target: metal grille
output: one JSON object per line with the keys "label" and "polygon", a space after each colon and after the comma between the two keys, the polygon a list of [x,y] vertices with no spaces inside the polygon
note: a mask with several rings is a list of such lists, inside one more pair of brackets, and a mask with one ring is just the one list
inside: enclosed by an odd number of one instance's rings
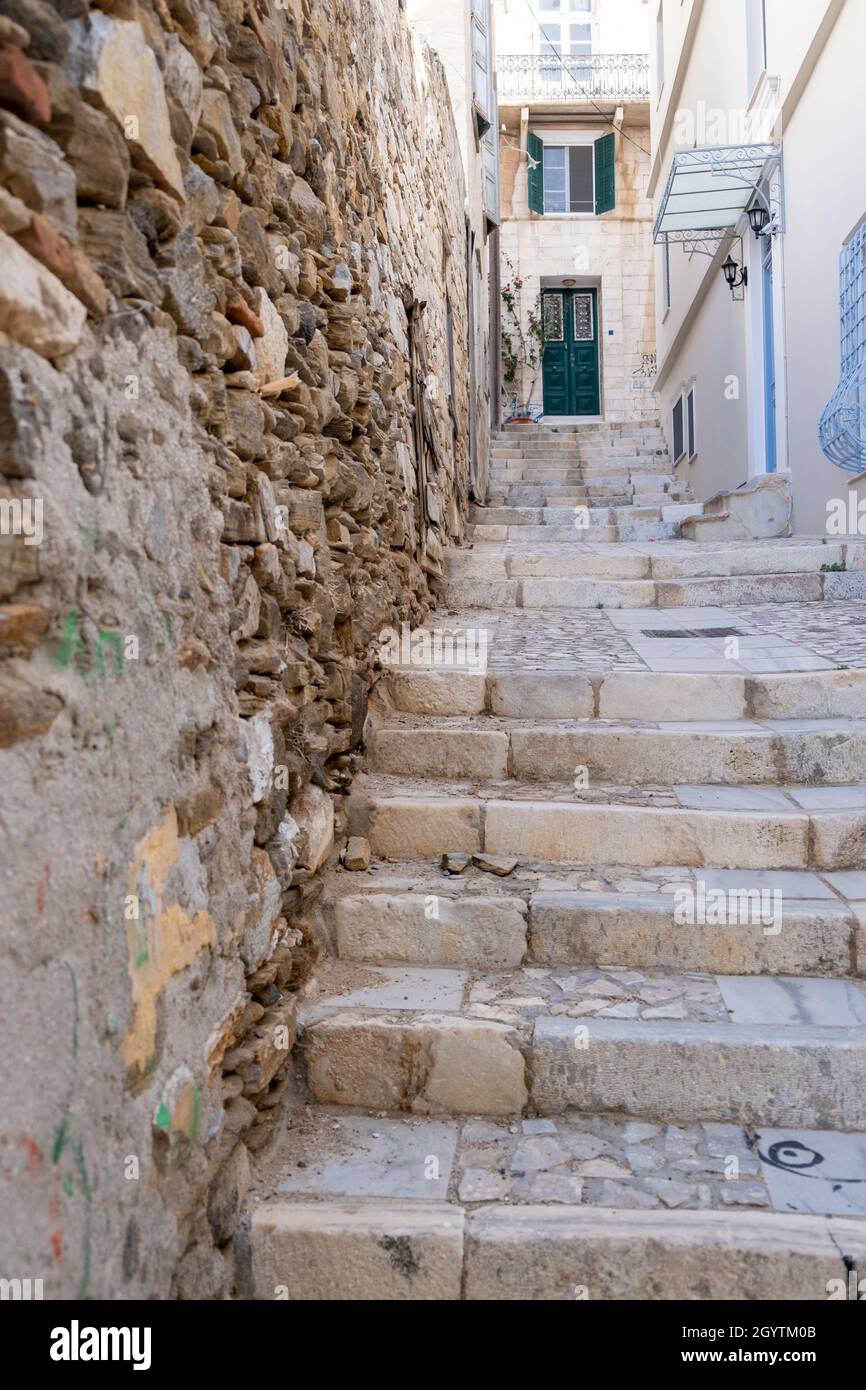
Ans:
{"label": "metal grille", "polygon": [[866,216],[843,247],[840,259],[841,372],[839,385],[822,415],[819,427],[819,443],[825,455],[846,471],[859,472],[866,468]]}
{"label": "metal grille", "polygon": [[594,335],[593,322],[593,308],[591,295],[576,295],[574,299],[574,336],[576,341],[591,341]]}
{"label": "metal grille", "polygon": [[596,100],[644,102],[649,100],[649,60],[647,54],[582,54],[575,55],[539,54],[535,55],[513,54],[499,55],[496,61],[498,102],[534,100]]}
{"label": "metal grille", "polygon": [[562,341],[564,335],[563,312],[563,298],[561,294],[544,294],[543,299],[543,330],[545,341]]}

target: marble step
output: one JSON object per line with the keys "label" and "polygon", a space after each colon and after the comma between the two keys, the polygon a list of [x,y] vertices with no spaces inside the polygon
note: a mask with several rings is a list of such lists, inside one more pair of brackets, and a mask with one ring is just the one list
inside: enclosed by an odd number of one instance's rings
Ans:
{"label": "marble step", "polygon": [[[620,889],[593,890],[535,885],[556,882],[543,866],[530,865],[502,880],[471,865],[455,878],[420,867],[409,874],[379,866],[358,885],[345,885],[328,909],[338,958],[359,963],[503,970],[520,966],[571,966],[583,969],[611,964],[638,970],[697,971],[737,975],[766,974],[820,976],[866,975],[866,881],[850,874],[766,873],[750,870],[666,870],[666,876],[604,867],[570,873],[569,878],[623,884]],[[836,896],[843,891],[861,895],[858,903]]]}
{"label": "marble step", "polygon": [[494,1120],[367,1115],[351,1109],[320,1106],[290,1122],[292,1141],[273,1158],[268,1197],[249,1202],[237,1254],[241,1297],[271,1302],[277,1297],[299,1301],[540,1301],[677,1299],[825,1301],[834,1290],[847,1294],[849,1273],[866,1262],[866,1225],[855,1202],[844,1203],[831,1181],[779,1170],[764,1158],[774,1143],[794,1141],[840,1173],[861,1172],[864,1137],[799,1129],[789,1134],[762,1127],[753,1142],[739,1125],[708,1124],[686,1129],[600,1115],[507,1124]]}
{"label": "marble step", "polygon": [[319,993],[303,1005],[301,1041],[310,1096],[316,1103],[432,1115],[559,1115],[566,1111],[607,1112],[676,1126],[712,1122],[837,1130],[866,1128],[866,1088],[861,1084],[866,1056],[866,994],[863,981],[804,977],[683,975],[604,968],[593,970],[527,968],[482,974],[432,968],[363,966],[339,961],[318,976]]}
{"label": "marble step", "polygon": [[570,551],[552,544],[512,543],[507,548],[482,546],[445,552],[445,570],[449,578],[468,577],[488,579],[531,578],[561,579],[599,577],[614,579],[647,579],[712,578],[773,573],[819,573],[822,564],[862,565],[865,557],[860,545],[760,541],[735,547],[700,546],[694,542],[636,551],[619,544]]}
{"label": "marble step", "polygon": [[676,783],[734,785],[842,785],[860,783],[866,775],[866,720],[681,722],[656,724],[580,722],[509,722],[489,716],[434,722],[415,716],[413,724],[383,722],[370,729],[367,740],[368,766],[375,772],[424,778],[469,778],[575,782],[578,771],[588,787],[598,784],[669,786]]}
{"label": "marble step", "polygon": [[662,790],[597,785],[582,793],[549,782],[527,799],[532,790],[511,782],[407,781],[379,774],[358,779],[348,801],[351,834],[366,835],[376,856],[395,861],[406,857],[438,861],[443,853],[486,853],[558,862],[591,862],[603,845],[605,858],[614,863],[647,866],[674,864],[689,867],[775,869],[860,870],[866,855],[866,786],[792,788],[683,785]]}
{"label": "marble step", "polygon": [[[532,578],[497,580],[468,577],[445,581],[442,597],[449,606],[490,608],[563,609],[611,608],[616,609],[723,607],[765,603],[811,603],[823,600],[849,601],[866,597],[866,571],[857,571],[841,574],[771,572],[752,575],[693,577],[677,580],[633,579],[601,580],[593,578]],[[848,580],[846,585],[838,585],[837,580]]]}
{"label": "marble step", "polygon": [[395,709],[414,714],[442,716],[490,713],[516,719],[586,719],[668,721],[674,712],[680,721],[703,721],[710,711],[716,720],[772,720],[861,719],[866,717],[866,670],[820,670],[751,675],[720,672],[607,671],[590,675],[577,671],[545,671],[543,682],[533,670],[462,671],[437,668],[391,668],[382,678],[381,689]]}
{"label": "marble step", "polygon": [[590,512],[590,527],[576,529],[573,518],[570,526],[560,526],[552,524],[502,525],[475,524],[471,529],[471,540],[481,543],[519,541],[572,546],[587,541],[602,543],[657,541],[672,541],[679,537],[681,523],[658,521],[652,522],[624,523],[620,525],[601,524],[593,520]]}

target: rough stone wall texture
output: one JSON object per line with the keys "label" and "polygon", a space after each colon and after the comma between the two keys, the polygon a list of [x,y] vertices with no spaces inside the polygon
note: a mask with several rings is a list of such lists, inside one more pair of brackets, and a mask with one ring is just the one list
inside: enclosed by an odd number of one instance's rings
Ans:
{"label": "rough stone wall texture", "polygon": [[[647,198],[649,132],[644,126],[630,126],[616,136],[616,207],[600,217],[530,214],[527,201],[526,158],[519,153],[520,130],[512,130],[501,145],[501,182],[503,193],[503,220],[500,234],[504,277],[509,275],[508,261],[524,281],[523,308],[534,305],[542,283],[573,277],[579,285],[597,285],[599,292],[602,406],[604,417],[612,421],[655,420],[659,406],[651,391],[653,374],[644,359],[655,352],[655,300],[651,205]],[[539,371],[533,399],[542,401],[542,379]],[[520,384],[525,394],[530,388],[528,373]]]}
{"label": "rough stone wall texture", "polygon": [[[43,1278],[46,1298],[223,1297],[230,1288],[228,1250],[254,1151],[271,1135],[293,1036],[296,994],[322,949],[317,870],[330,851],[355,763],[382,626],[420,617],[434,600],[443,547],[461,537],[467,484],[463,178],[442,69],[410,36],[396,0],[102,0],[4,0],[0,8],[0,661],[3,1115],[1,1276]],[[446,293],[455,319],[455,391],[447,396]],[[426,301],[416,333],[412,358],[406,312]]]}

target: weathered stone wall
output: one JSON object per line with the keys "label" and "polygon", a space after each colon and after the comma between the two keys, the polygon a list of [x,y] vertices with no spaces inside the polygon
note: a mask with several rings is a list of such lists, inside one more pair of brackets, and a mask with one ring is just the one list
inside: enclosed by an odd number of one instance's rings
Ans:
{"label": "weathered stone wall", "polygon": [[[330,852],[356,759],[381,628],[427,612],[445,547],[461,535],[467,489],[464,202],[459,155],[441,67],[410,35],[397,0],[156,0],[146,3],[4,0],[0,8],[0,701],[3,1118],[0,1276],[44,1278],[45,1297],[223,1296],[229,1287],[228,1248],[254,1150],[273,1132],[299,991],[321,949],[317,869]],[[446,351],[446,293],[454,316],[455,370],[452,397]]]}

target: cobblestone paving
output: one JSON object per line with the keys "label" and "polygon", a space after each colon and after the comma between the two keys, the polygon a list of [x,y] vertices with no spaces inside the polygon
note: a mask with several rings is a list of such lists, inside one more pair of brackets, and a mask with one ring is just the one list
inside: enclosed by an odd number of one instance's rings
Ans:
{"label": "cobblestone paving", "polygon": [[754,633],[773,633],[795,643],[841,667],[866,668],[866,606],[859,603],[825,602],[810,604],[773,604],[746,605],[737,609],[744,626]]}
{"label": "cobblestone paving", "polygon": [[456,1157],[454,1179],[458,1200],[468,1204],[496,1200],[515,1203],[547,1202],[635,1208],[668,1208],[769,1207],[771,1203],[761,1167],[744,1130],[732,1125],[705,1124],[686,1128],[568,1113],[555,1119],[529,1119],[510,1125],[474,1119],[463,1124]]}
{"label": "cobblestone paving", "polygon": [[574,1018],[661,1019],[709,1022],[728,1021],[729,1015],[716,981],[711,975],[685,973],[666,975],[613,966],[581,970],[564,967],[529,967],[505,974],[501,972],[482,977],[469,987],[467,1012],[472,1016],[513,1024],[543,1014]]}
{"label": "cobblestone paving", "polygon": [[[458,637],[468,631],[487,630],[489,670],[520,670],[602,672],[611,670],[645,671],[650,668],[632,646],[624,630],[603,609],[546,611],[518,609],[507,611],[474,609],[430,615],[427,628]],[[840,668],[866,668],[866,608],[863,604],[830,601],[817,603],[739,605],[731,611],[738,631],[751,637],[766,637],[768,648],[778,647],[780,638]],[[649,608],[640,610],[641,626],[650,631],[675,610]],[[708,611],[706,626],[715,626],[715,619]],[[729,669],[737,670],[736,662],[729,662]],[[613,610],[619,616],[626,610]]]}

